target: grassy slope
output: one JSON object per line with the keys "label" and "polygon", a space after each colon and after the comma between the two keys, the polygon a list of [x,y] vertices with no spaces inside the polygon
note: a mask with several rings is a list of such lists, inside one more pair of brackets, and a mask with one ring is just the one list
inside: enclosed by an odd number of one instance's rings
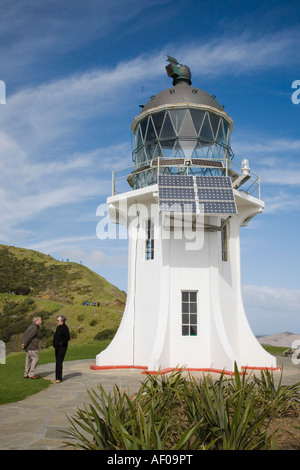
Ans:
{"label": "grassy slope", "polygon": [[[33,315],[41,315],[43,319],[43,327],[53,331],[56,327],[56,317],[58,313],[65,315],[72,335],[72,343],[80,343],[93,340],[96,334],[107,329],[117,330],[121,320],[126,300],[126,294],[100,276],[84,266],[73,262],[59,262],[50,256],[32,250],[0,245],[0,293],[0,314],[7,301],[22,302],[30,296],[34,301],[34,308],[26,314],[29,325]],[[22,333],[12,335],[10,341],[6,343],[7,352],[19,351]],[[29,296],[7,294],[18,286],[28,286],[32,290]],[[100,307],[95,307],[83,305],[87,301],[100,301]],[[8,322],[19,321],[16,317],[12,319],[8,317]],[[41,341],[42,346],[48,345],[46,341]],[[48,338],[48,344],[52,339]]]}

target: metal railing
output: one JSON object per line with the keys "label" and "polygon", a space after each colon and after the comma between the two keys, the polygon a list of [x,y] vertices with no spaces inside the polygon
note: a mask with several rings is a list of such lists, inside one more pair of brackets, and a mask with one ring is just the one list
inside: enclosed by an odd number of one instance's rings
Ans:
{"label": "metal railing", "polygon": [[[138,168],[134,165],[118,170],[112,171],[112,195],[120,194],[129,191],[134,185],[134,179],[137,180],[142,174],[146,175],[146,172],[150,172],[154,179],[152,182],[145,184],[139,187],[145,187],[157,183],[157,174],[159,175],[168,168],[175,167],[181,169],[181,174],[195,174],[194,172],[200,169],[212,173],[216,171],[222,172],[224,176],[231,176],[233,182],[242,174],[240,165],[228,159],[220,160],[205,160],[206,165],[200,163],[204,160],[198,159],[170,159],[158,157],[153,160],[143,162]],[[249,179],[237,189],[250,195],[257,194],[259,199],[261,199],[260,177],[254,173],[249,171]]]}

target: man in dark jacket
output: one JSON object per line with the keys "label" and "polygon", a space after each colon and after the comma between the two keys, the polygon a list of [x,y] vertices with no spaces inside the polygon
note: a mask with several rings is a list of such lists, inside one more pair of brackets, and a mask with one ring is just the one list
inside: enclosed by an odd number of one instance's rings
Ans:
{"label": "man in dark jacket", "polygon": [[54,382],[59,384],[62,380],[62,373],[63,369],[62,365],[67,349],[70,338],[69,329],[65,323],[66,319],[63,315],[57,316],[57,321],[58,325],[53,338],[53,346],[55,349],[56,365],[55,374],[56,378]]}
{"label": "man in dark jacket", "polygon": [[24,378],[32,379],[36,379],[40,378],[36,373],[36,367],[38,362],[39,356],[38,346],[39,342],[39,332],[42,321],[41,317],[33,317],[32,323],[27,329],[24,334],[22,338],[22,348],[26,351],[25,370],[24,374]]}

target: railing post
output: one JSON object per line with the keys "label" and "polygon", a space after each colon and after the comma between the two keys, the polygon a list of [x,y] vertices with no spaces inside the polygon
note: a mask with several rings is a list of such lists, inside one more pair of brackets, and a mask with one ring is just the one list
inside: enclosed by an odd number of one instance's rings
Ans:
{"label": "railing post", "polygon": [[114,177],[114,173],[116,172],[112,171],[112,196],[116,195],[115,194],[115,190]]}

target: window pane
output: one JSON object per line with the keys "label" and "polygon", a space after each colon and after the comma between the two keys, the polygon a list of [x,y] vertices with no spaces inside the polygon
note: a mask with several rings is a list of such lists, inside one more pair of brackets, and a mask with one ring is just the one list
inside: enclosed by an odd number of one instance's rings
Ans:
{"label": "window pane", "polygon": [[193,302],[197,302],[197,292],[190,292],[190,301]]}
{"label": "window pane", "polygon": [[197,325],[197,314],[190,314],[190,324],[193,325]]}
{"label": "window pane", "polygon": [[184,325],[182,327],[182,335],[185,336],[189,336],[189,327],[190,326]]}
{"label": "window pane", "polygon": [[197,313],[197,304],[195,303],[190,303],[190,313]]}
{"label": "window pane", "polygon": [[197,334],[197,326],[191,326],[190,329],[190,335],[192,336],[196,336]]}
{"label": "window pane", "polygon": [[182,303],[182,313],[189,313],[189,303]]}
{"label": "window pane", "polygon": [[182,301],[185,302],[189,301],[189,292],[182,292]]}

